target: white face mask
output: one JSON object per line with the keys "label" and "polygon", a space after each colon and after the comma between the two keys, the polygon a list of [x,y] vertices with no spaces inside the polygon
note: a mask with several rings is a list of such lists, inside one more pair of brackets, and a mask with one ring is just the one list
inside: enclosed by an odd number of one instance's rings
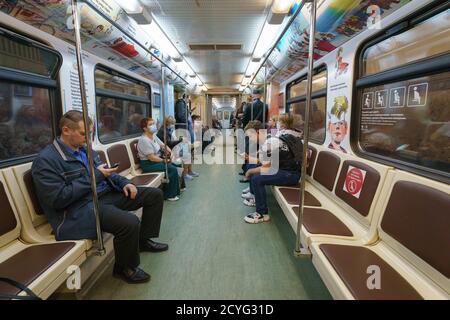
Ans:
{"label": "white face mask", "polygon": [[147,127],[148,129],[152,134],[157,132],[157,128],[156,124],[151,124],[153,125],[150,125]]}
{"label": "white face mask", "polygon": [[276,125],[277,130],[280,130],[281,128],[281,126],[279,122],[277,122]]}

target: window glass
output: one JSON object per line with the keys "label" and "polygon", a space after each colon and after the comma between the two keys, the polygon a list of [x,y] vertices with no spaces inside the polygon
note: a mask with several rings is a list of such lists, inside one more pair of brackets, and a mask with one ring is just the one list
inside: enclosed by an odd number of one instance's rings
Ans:
{"label": "window glass", "polygon": [[424,167],[446,172],[450,172],[450,72],[449,72],[366,88],[362,90],[361,98],[360,141],[361,148],[368,152],[412,163]]}
{"label": "window glass", "polygon": [[376,73],[419,60],[427,58],[450,51],[450,8],[437,15],[417,25],[409,30],[380,42],[369,48],[364,52],[363,69],[363,75],[368,75]]}
{"label": "window glass", "polygon": [[140,126],[140,122],[143,118],[148,116],[148,104],[114,98],[101,97],[97,97],[98,132],[99,139],[102,143],[106,143],[115,139],[126,136],[135,135],[142,133]]}
{"label": "window glass", "polygon": [[53,140],[51,109],[49,90],[45,88],[41,88],[25,85],[12,84],[4,81],[0,81],[0,162],[11,159],[36,154]]}
{"label": "window glass", "polygon": [[100,69],[96,69],[95,73],[95,77],[96,85],[97,89],[105,89],[124,94],[132,95],[145,98],[149,98],[150,92],[149,86],[135,82],[120,76],[112,74]]}
{"label": "window glass", "polygon": [[223,116],[222,111],[218,111],[217,114],[218,121],[219,120],[223,120]]}
{"label": "window glass", "polygon": [[[325,139],[325,128],[326,118],[325,114],[326,110],[326,97],[321,97],[312,100],[312,109],[310,115],[310,120],[309,124],[310,128],[310,139],[318,142],[323,143]],[[290,108],[289,112],[295,114],[300,114],[302,117],[302,119],[305,119],[305,113],[306,101],[295,103],[290,104]]]}
{"label": "window glass", "polygon": [[[312,91],[315,92],[326,88],[327,82],[327,71],[325,70],[317,74],[313,77],[312,87]],[[306,95],[306,89],[307,79],[305,79],[300,82],[290,87],[290,93],[289,97],[292,98],[301,96]]]}
{"label": "window glass", "polygon": [[0,34],[0,67],[2,67],[29,73],[32,73],[51,78],[56,71],[59,61],[58,56],[54,53],[48,50],[30,44],[25,41],[13,38],[11,38],[5,34]]}

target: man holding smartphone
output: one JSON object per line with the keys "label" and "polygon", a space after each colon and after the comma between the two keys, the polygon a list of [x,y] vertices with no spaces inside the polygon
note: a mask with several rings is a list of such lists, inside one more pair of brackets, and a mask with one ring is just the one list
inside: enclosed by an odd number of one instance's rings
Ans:
{"label": "man holding smartphone", "polygon": [[[42,150],[32,164],[32,174],[37,196],[45,214],[54,231],[56,240],[96,239],[96,224],[93,212],[93,204],[87,154],[85,147],[85,132],[82,112],[72,110],[63,115],[59,124],[61,136],[55,139],[53,143]],[[138,267],[140,262],[139,251],[150,251],[155,252],[167,250],[169,245],[155,242],[151,239],[159,236],[163,205],[163,194],[158,188],[142,187],[137,188],[126,178],[116,174],[117,167],[107,168],[106,164],[102,164],[98,154],[94,151],[94,166],[99,202],[101,230],[114,235],[115,264],[113,275],[122,279],[129,283],[138,283],[150,281],[150,275]],[[128,211],[133,211],[143,207],[142,221]]]}

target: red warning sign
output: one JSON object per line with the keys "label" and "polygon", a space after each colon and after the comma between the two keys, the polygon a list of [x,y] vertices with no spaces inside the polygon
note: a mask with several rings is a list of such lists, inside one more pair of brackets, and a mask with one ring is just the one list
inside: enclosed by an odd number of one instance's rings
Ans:
{"label": "red warning sign", "polygon": [[352,166],[349,166],[343,188],[344,191],[359,199],[363,186],[366,174],[366,171]]}

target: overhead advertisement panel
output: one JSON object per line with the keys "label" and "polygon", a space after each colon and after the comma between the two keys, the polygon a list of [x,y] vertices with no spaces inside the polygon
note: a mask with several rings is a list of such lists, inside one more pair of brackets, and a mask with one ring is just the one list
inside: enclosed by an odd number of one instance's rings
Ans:
{"label": "overhead advertisement panel", "polygon": [[[382,19],[412,0],[331,0],[322,5],[318,10],[315,41],[314,60],[317,60],[338,47],[365,29],[374,26]],[[282,82],[300,70],[307,66],[309,39],[309,6],[305,5],[301,11],[294,20],[274,49],[267,60],[267,77],[278,82]]]}
{"label": "overhead advertisement panel", "polygon": [[[138,44],[140,44],[150,51],[161,60],[168,61],[169,66],[183,78],[187,78],[187,75],[179,71],[175,63],[171,63],[159,50],[150,38],[134,20],[129,18],[125,11],[120,8],[114,1],[100,0],[88,0],[87,3],[78,3],[79,13],[81,21],[81,37],[83,49],[112,62],[122,67],[155,81],[159,81],[161,74],[161,63]],[[71,1],[61,0],[51,0],[30,1],[26,0],[4,1],[0,0],[0,11],[67,42],[75,44],[74,25],[71,7]],[[88,5],[90,4],[96,8],[116,25],[120,26],[131,38],[127,36]],[[180,78],[172,75],[173,81],[178,82],[185,82]]]}

